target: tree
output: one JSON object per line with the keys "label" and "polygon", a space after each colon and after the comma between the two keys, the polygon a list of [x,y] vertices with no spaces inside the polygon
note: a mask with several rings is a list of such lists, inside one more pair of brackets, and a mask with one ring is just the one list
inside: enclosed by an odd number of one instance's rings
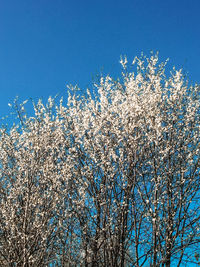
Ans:
{"label": "tree", "polygon": [[173,70],[169,79],[165,75],[165,63],[158,64],[158,55],[153,55],[149,58],[135,58],[132,71],[127,71],[127,59],[121,60],[123,70],[121,79],[115,80],[108,76],[100,79],[93,92],[88,91],[84,97],[76,88],[70,88],[67,104],[63,105],[63,99],[57,105],[51,97],[46,106],[40,101],[34,105],[35,116],[29,117],[24,110],[24,103],[19,105],[15,102],[13,106],[19,119],[19,124],[13,126],[10,130],[2,126],[0,140],[0,195],[0,231],[1,237],[0,252],[5,266],[147,266],[180,266],[185,262],[198,262],[198,245],[200,241],[200,213],[199,202],[200,184],[199,180],[200,160],[199,147],[200,97],[198,85],[189,86],[181,71]]}

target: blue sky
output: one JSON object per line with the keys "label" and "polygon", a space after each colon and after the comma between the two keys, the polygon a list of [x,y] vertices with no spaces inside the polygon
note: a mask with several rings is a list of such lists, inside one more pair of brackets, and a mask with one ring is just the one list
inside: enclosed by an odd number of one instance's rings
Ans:
{"label": "blue sky", "polygon": [[36,100],[42,97],[45,101],[49,95],[54,96],[58,93],[65,95],[67,84],[77,84],[84,90],[91,85],[97,75],[103,73],[115,76],[120,74],[119,55],[126,55],[130,61],[143,52],[148,55],[151,50],[159,52],[161,60],[170,59],[169,66],[183,67],[187,71],[190,81],[200,83],[200,0],[103,0],[99,1],[91,0],[0,0],[0,118],[9,113],[8,103],[13,101],[17,94],[21,101],[30,98]]}
{"label": "blue sky", "polygon": [[67,84],[77,84],[83,89],[90,87],[96,76],[101,73],[117,76],[120,72],[120,67],[119,63],[120,55],[126,55],[130,61],[142,52],[147,55],[151,50],[159,52],[161,60],[170,59],[170,65],[184,68],[188,72],[189,80],[200,83],[200,21],[199,17],[200,11],[200,0],[194,0],[169,0],[165,1],[159,0],[104,0],[100,1],[90,0],[19,0],[0,0],[0,118],[9,112],[8,102],[12,102],[17,94],[22,101],[30,97],[36,100],[40,98],[46,99],[50,95],[54,96],[58,93],[65,94]]}

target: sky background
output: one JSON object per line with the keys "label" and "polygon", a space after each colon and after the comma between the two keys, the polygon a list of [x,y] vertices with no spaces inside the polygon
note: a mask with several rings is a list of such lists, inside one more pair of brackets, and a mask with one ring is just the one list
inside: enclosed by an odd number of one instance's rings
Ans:
{"label": "sky background", "polygon": [[119,63],[120,55],[126,55],[130,62],[142,52],[148,56],[151,50],[159,52],[161,60],[170,59],[169,66],[182,67],[188,74],[190,81],[200,83],[200,0],[83,0],[0,0],[0,117],[7,115],[10,111],[8,104],[18,95],[21,101],[31,98],[36,101],[40,98],[46,100],[49,95],[53,96],[57,94],[64,95],[67,89],[66,84],[77,85],[84,90],[91,86],[97,76],[101,74],[109,74],[116,77],[120,74],[121,69]]}
{"label": "sky background", "polygon": [[200,83],[200,0],[169,0],[165,1],[159,0],[104,0],[100,1],[88,0],[0,0],[0,118],[10,112],[8,105],[18,95],[21,101],[30,98],[36,100],[40,98],[46,100],[49,95],[54,96],[58,93],[65,96],[67,84],[77,85],[84,90],[92,85],[97,75],[102,74],[109,74],[116,77],[121,71],[119,63],[120,55],[126,55],[130,62],[142,52],[148,56],[151,50],[159,52],[161,60],[170,59],[169,66],[183,67],[188,74],[190,81]]}

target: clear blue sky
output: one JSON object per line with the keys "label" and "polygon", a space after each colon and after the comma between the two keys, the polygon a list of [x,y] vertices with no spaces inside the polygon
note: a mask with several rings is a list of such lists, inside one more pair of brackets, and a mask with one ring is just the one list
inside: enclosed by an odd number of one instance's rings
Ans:
{"label": "clear blue sky", "polygon": [[37,99],[41,98],[45,99],[50,95],[54,96],[58,93],[64,95],[66,88],[66,84],[77,84],[83,89],[90,86],[96,75],[101,73],[115,75],[120,72],[119,60],[121,55],[127,55],[128,59],[132,60],[134,56],[139,55],[142,51],[147,55],[151,50],[158,51],[162,60],[170,57],[170,64],[181,67],[188,71],[190,80],[200,83],[200,0],[194,0],[119,0],[105,0],[99,1],[91,0],[0,0],[0,118],[9,112],[8,102],[12,102],[17,94],[21,100],[29,98]]}

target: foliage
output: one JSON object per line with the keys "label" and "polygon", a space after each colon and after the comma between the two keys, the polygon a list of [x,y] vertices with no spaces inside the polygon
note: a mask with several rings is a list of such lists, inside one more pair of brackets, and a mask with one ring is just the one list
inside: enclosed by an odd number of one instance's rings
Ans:
{"label": "foliage", "polygon": [[147,266],[179,266],[183,263],[198,262],[198,246],[200,239],[199,180],[200,160],[199,147],[200,97],[198,85],[188,86],[181,71],[172,70],[170,78],[165,77],[165,63],[158,64],[158,55],[153,55],[149,58],[135,58],[132,72],[127,70],[127,59],[120,59],[123,67],[122,78],[116,81],[109,77],[101,78],[99,84],[95,85],[94,98],[89,90],[84,98],[75,90],[70,88],[67,104],[64,106],[62,98],[58,104],[50,97],[46,106],[40,101],[34,105],[34,116],[30,117],[24,111],[24,104],[13,106],[20,122],[9,130],[1,127],[0,134],[0,249],[2,266]]}

